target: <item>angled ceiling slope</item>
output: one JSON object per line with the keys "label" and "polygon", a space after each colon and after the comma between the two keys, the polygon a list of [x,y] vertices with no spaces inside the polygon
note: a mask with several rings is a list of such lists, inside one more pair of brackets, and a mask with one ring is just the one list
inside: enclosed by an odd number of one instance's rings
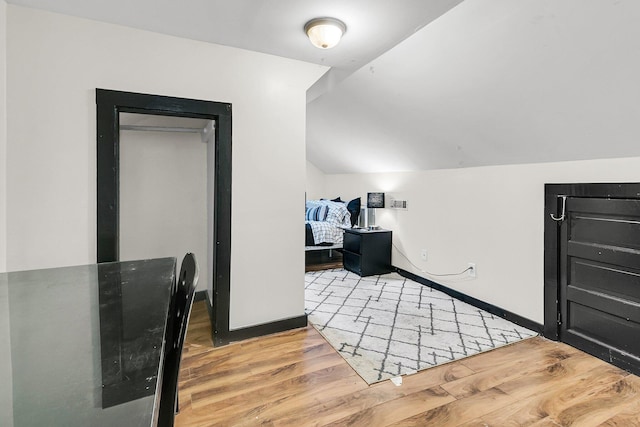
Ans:
{"label": "angled ceiling slope", "polygon": [[585,2],[581,0],[466,0],[401,43],[364,66],[308,105],[307,120],[307,155],[309,160],[326,173],[346,173],[421,170],[491,165],[640,156],[640,78],[640,2],[633,0],[605,0]]}

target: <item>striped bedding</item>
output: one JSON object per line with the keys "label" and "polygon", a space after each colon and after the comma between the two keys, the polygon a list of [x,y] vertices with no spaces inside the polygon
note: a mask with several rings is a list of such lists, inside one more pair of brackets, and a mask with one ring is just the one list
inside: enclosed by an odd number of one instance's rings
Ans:
{"label": "striped bedding", "polygon": [[351,228],[350,214],[344,203],[334,202],[327,200],[313,200],[306,202],[305,223],[310,226],[313,236],[313,244],[317,245],[324,244],[339,244],[343,242],[343,228]]}

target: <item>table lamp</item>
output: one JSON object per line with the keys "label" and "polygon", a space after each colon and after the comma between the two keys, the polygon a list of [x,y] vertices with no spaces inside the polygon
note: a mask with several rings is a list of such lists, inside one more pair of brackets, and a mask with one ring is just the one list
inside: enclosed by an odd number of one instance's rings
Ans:
{"label": "table lamp", "polygon": [[372,209],[368,213],[369,220],[368,228],[371,230],[379,229],[380,227],[375,224],[375,209],[380,208],[384,208],[385,194],[381,192],[371,192],[367,194],[367,210]]}

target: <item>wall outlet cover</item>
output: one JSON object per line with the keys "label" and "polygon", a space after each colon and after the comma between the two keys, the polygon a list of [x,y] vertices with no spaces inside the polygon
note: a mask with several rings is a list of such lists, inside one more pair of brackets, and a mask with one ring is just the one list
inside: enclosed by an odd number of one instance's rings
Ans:
{"label": "wall outlet cover", "polygon": [[475,263],[468,263],[468,276],[474,278],[477,276],[477,268]]}

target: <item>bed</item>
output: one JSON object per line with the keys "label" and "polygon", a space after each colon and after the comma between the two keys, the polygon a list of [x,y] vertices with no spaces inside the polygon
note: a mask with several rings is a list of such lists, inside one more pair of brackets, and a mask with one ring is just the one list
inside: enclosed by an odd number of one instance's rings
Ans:
{"label": "bed", "polygon": [[352,227],[357,223],[361,205],[360,198],[354,199],[348,202],[343,201],[339,198],[328,200],[324,199],[316,200],[307,200],[305,208],[305,251],[314,250],[342,248],[343,238],[343,229]]}

